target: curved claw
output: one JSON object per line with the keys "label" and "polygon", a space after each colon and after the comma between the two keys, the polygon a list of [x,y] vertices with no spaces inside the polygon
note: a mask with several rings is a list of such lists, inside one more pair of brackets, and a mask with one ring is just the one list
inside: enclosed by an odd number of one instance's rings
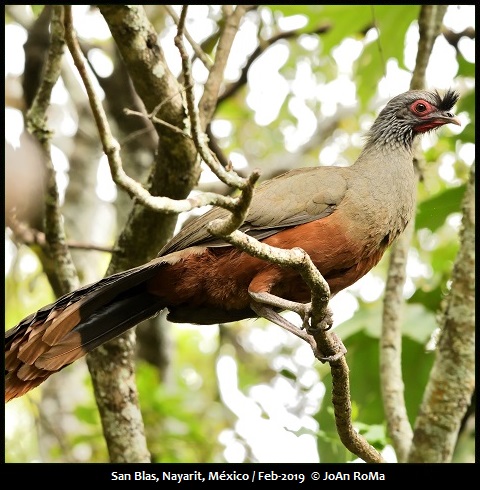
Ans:
{"label": "curved claw", "polygon": [[295,311],[302,319],[302,324],[301,328],[307,331],[308,332],[310,328],[310,322],[312,311],[311,303],[308,303],[304,304],[298,304],[302,307]]}
{"label": "curved claw", "polygon": [[334,355],[328,356],[317,356],[317,360],[318,358],[322,363],[331,362],[337,361],[347,353],[347,350],[342,343],[338,352],[337,351]]}
{"label": "curved claw", "polygon": [[[250,305],[252,310],[260,316],[269,320],[300,338],[310,344],[314,353],[315,357],[323,363],[336,361],[346,354],[347,351],[339,337],[334,332],[331,335],[335,342],[335,354],[328,356],[324,356],[319,350],[314,335],[319,330],[327,331],[331,328],[333,323],[331,310],[328,307],[324,317],[320,323],[315,328],[310,325],[310,321],[312,310],[311,303],[296,303],[282,299],[268,293],[256,293],[248,292],[252,298]],[[301,316],[303,320],[301,329],[297,327],[278,314],[271,306],[277,308],[288,309],[295,312]]]}
{"label": "curved claw", "polygon": [[310,334],[313,334],[315,331],[320,330],[327,331],[331,329],[333,325],[333,314],[330,308],[328,306],[325,313],[325,314],[320,323],[318,323],[316,327],[310,326],[309,330],[308,330]]}

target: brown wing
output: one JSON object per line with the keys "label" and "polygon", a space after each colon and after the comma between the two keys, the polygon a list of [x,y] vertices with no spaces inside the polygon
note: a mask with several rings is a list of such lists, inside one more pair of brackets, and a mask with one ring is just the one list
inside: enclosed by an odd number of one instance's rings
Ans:
{"label": "brown wing", "polygon": [[[347,190],[347,182],[337,167],[313,167],[292,170],[262,183],[255,191],[249,211],[244,223],[239,229],[244,232],[258,239],[263,239],[285,229],[320,219],[329,215],[334,211],[343,198]],[[159,256],[194,246],[203,245],[208,247],[229,246],[229,244],[210,235],[207,230],[208,223],[219,218],[226,218],[229,212],[221,208],[215,208],[190,222],[160,251]]]}

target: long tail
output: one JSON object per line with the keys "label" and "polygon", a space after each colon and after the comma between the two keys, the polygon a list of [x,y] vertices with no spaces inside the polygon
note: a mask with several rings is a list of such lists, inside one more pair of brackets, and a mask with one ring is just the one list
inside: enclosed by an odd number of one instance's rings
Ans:
{"label": "long tail", "polygon": [[54,303],[43,308],[23,320],[5,334],[5,401],[21,396],[43,382],[46,378],[70,364],[103,343],[116,337],[140,322],[154,315],[166,306],[159,298],[146,290],[145,283],[156,274],[161,263],[155,261],[140,267],[107,277],[94,284],[84,287],[62,297]]}

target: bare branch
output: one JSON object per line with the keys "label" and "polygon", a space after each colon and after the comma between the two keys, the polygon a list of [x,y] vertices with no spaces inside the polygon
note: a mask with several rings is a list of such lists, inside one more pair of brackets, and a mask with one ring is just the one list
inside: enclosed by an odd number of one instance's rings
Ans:
{"label": "bare branch", "polygon": [[[300,249],[288,250],[272,247],[260,242],[236,229],[243,223],[253,191],[253,184],[258,177],[254,172],[247,181],[247,186],[236,185],[243,190],[237,207],[227,219],[210,222],[208,229],[211,234],[222,238],[231,244],[255,257],[280,265],[295,268],[310,287],[312,292],[312,325],[305,335],[295,334],[310,344],[315,356],[324,363],[325,355],[332,356],[331,364],[335,366],[333,398],[339,435],[347,448],[366,461],[371,462],[383,462],[381,455],[361,436],[353,429],[351,422],[351,407],[349,397],[348,367],[345,361],[338,362],[345,352],[343,345],[335,334],[327,332],[331,325],[331,317],[328,310],[328,303],[330,296],[328,284],[305,252]],[[198,152],[218,176],[218,161],[208,163],[212,154],[205,142],[206,138],[202,131],[195,104],[192,88],[185,90],[192,128],[193,139]],[[175,41],[182,57],[184,76],[188,87],[193,87],[189,59],[182,41],[182,30],[186,15],[186,7],[184,7],[178,25],[178,32]],[[228,175],[232,172],[225,172],[221,175]]]}
{"label": "bare branch", "polygon": [[351,421],[351,403],[350,399],[349,370],[344,356],[338,360],[330,363],[332,375],[332,402],[334,409],[336,426],[340,437],[343,443],[347,449],[361,458],[368,463],[381,463],[385,462],[382,456],[353,428]]}
{"label": "bare branch", "polygon": [[248,72],[254,61],[260,57],[268,48],[279,41],[297,38],[301,35],[308,34],[322,34],[326,33],[331,29],[331,25],[328,24],[317,27],[307,32],[300,30],[293,30],[280,33],[268,39],[262,41],[251,55],[242,69],[240,76],[237,81],[227,86],[217,101],[220,103],[236,94],[241,87],[246,84],[248,76]]}
{"label": "bare branch", "polygon": [[[13,240],[22,244],[31,246],[32,245],[37,245],[47,252],[49,248],[49,245],[45,233],[30,227],[28,225],[17,220],[15,216],[9,216],[8,227],[12,230]],[[69,240],[66,243],[69,249],[75,249],[89,251],[97,251],[110,253],[114,252],[112,248],[98,245]]]}
{"label": "bare branch", "polygon": [[56,6],[52,12],[51,30],[52,34],[43,76],[38,90],[31,107],[26,116],[28,130],[39,142],[44,151],[47,176],[47,191],[45,203],[46,212],[45,217],[45,231],[50,253],[54,261],[60,285],[60,291],[55,291],[57,295],[65,294],[79,286],[78,278],[66,242],[59,202],[59,196],[56,181],[56,177],[51,158],[51,148],[50,143],[51,133],[46,124],[46,112],[50,104],[51,93],[61,71],[61,62],[64,50],[64,32],[62,18],[64,9],[60,6]]}
{"label": "bare branch", "polygon": [[[258,258],[287,267],[291,267],[300,273],[312,292],[312,325],[304,336],[298,336],[309,343],[315,355],[321,362],[325,362],[324,356],[336,355],[343,348],[343,344],[334,332],[328,332],[324,323],[331,323],[331,319],[328,309],[330,294],[328,284],[305,252],[299,248],[288,250],[269,246],[237,230],[227,235],[222,234],[224,230],[222,221],[215,221],[210,223],[209,230],[213,235],[220,236],[233,245]],[[330,361],[332,373],[332,401],[334,408],[336,424],[339,435],[346,448],[366,462],[384,462],[382,457],[353,427],[351,420],[351,409],[348,366],[342,354],[338,359]]]}
{"label": "bare branch", "polygon": [[405,405],[401,359],[402,345],[403,291],[406,275],[406,265],[414,228],[414,224],[410,223],[402,234],[392,246],[391,251],[389,269],[383,303],[382,331],[380,341],[380,374],[382,397],[386,419],[388,433],[392,440],[397,456],[398,461],[404,462],[408,453],[413,435],[413,431],[411,427]]}
{"label": "bare branch", "polygon": [[223,6],[225,22],[217,46],[214,64],[209,73],[209,75],[204,87],[204,91],[198,107],[202,129],[205,129],[206,123],[210,121],[215,111],[217,104],[221,85],[224,79],[224,72],[233,42],[239,28],[241,19],[251,6],[246,5],[237,5],[231,13],[229,6]]}
{"label": "bare branch", "polygon": [[[401,359],[402,345],[402,328],[403,286],[406,279],[406,267],[409,250],[414,228],[414,216],[404,232],[397,240],[391,249],[390,262],[385,294],[380,349],[380,371],[382,395],[387,425],[388,433],[392,440],[397,456],[398,461],[405,462],[410,449],[413,433],[407,414],[404,396],[404,385],[402,377]],[[425,79],[425,74],[435,40],[439,34],[443,17],[447,6],[423,5],[420,12],[419,21],[420,37],[415,69],[412,77],[410,89],[424,89]],[[423,157],[416,141],[414,163],[417,179],[421,173],[421,164]]]}
{"label": "bare branch", "polygon": [[[213,64],[212,60],[208,56],[203,50],[201,46],[196,42],[184,27],[184,34],[194,51],[196,56],[200,59],[206,68],[210,70]],[[179,22],[179,18],[173,8],[169,5],[163,5],[164,9],[166,10],[177,26],[178,26]]]}
{"label": "bare branch", "polygon": [[446,40],[450,44],[458,51],[458,43],[462,37],[466,37],[470,39],[475,39],[476,35],[475,28],[473,27],[467,27],[462,31],[457,33],[443,26],[442,33]]}
{"label": "bare branch", "polygon": [[231,198],[212,193],[204,193],[181,200],[176,200],[161,196],[153,196],[139,183],[127,175],[123,169],[120,154],[120,146],[111,131],[109,123],[101,102],[95,91],[92,81],[86,67],[84,57],[77,40],[73,26],[70,7],[65,7],[65,35],[67,44],[86,89],[92,110],[98,129],[104,151],[107,156],[113,180],[131,196],[136,198],[143,205],[153,210],[168,213],[177,213],[189,211],[195,208],[210,205],[216,205],[230,209],[235,205]]}
{"label": "bare branch", "polygon": [[441,31],[443,18],[447,9],[447,5],[422,5],[419,17],[419,33],[420,37],[419,41],[415,67],[410,85],[410,89],[423,89],[425,86],[425,74],[433,47],[436,39]]}
{"label": "bare branch", "polygon": [[194,89],[194,82],[191,73],[191,66],[189,57],[183,42],[183,30],[185,22],[187,10],[187,6],[184,6],[178,24],[178,31],[175,37],[175,43],[180,53],[182,61],[182,71],[185,78],[186,85],[185,89],[187,102],[188,112],[191,124],[192,137],[198,152],[203,160],[221,181],[229,185],[242,189],[249,185],[245,179],[240,178],[236,173],[223,167],[218,161],[213,153],[208,148],[206,144],[206,136],[203,131],[201,122],[195,102]]}
{"label": "bare branch", "polygon": [[141,112],[136,111],[129,109],[125,109],[124,111],[126,115],[132,115],[137,116],[148,119],[157,124],[162,125],[183,136],[191,139],[191,136],[184,131],[177,127],[165,121],[158,118],[153,115],[154,113],[147,115]]}
{"label": "bare branch", "polygon": [[460,247],[452,274],[452,282],[447,301],[447,305],[442,319],[441,334],[438,344],[435,358],[418,416],[416,420],[411,451],[408,458],[409,462],[444,463],[451,461],[462,419],[470,403],[475,387],[475,165],[473,163],[462,206],[463,216],[460,237]]}

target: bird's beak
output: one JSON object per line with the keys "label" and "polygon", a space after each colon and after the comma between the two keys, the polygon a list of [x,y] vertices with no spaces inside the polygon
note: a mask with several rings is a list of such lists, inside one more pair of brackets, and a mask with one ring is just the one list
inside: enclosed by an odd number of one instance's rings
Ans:
{"label": "bird's beak", "polygon": [[451,123],[456,125],[461,126],[461,123],[459,119],[454,114],[447,112],[440,112],[436,114],[431,114],[431,115],[429,119],[430,122],[436,125],[442,125]]}
{"label": "bird's beak", "polygon": [[460,120],[453,114],[448,112],[438,111],[430,114],[424,118],[423,122],[415,126],[415,130],[419,133],[424,133],[431,130],[443,125],[451,123],[457,125],[461,126]]}

